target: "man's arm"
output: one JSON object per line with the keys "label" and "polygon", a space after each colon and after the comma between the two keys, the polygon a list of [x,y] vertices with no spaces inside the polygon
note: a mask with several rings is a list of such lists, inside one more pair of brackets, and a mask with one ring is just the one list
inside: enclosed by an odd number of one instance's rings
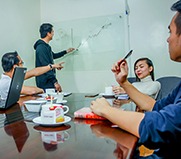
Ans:
{"label": "man's arm", "polygon": [[33,86],[23,86],[21,92],[22,95],[31,95],[35,94],[44,93],[43,89]]}
{"label": "man's arm", "polygon": [[60,70],[64,67],[61,65],[65,62],[62,62],[58,64],[46,65],[48,66],[38,67],[33,69],[26,72],[25,79],[32,78],[30,77],[38,76],[47,72],[53,69],[57,69]]}
{"label": "man's arm", "polygon": [[73,52],[75,49],[76,48],[69,48],[66,50],[62,51],[58,53],[56,53],[52,52],[53,56],[53,59],[56,59],[61,57],[65,55],[66,54]]}
{"label": "man's arm", "polygon": [[141,110],[151,111],[152,110],[154,105],[156,101],[152,98],[147,95],[142,93],[135,88],[132,84],[127,81],[125,81],[123,85],[122,83],[122,86],[126,92],[129,96],[134,102]]}
{"label": "man's arm", "polygon": [[133,112],[129,111],[123,111],[120,109],[115,108],[110,106],[106,99],[105,98],[101,98],[94,101],[92,101],[90,106],[93,112],[108,119],[109,120],[113,123],[117,125],[121,128],[133,134],[138,137],[139,137],[139,126],[141,122],[144,117],[144,113]]}

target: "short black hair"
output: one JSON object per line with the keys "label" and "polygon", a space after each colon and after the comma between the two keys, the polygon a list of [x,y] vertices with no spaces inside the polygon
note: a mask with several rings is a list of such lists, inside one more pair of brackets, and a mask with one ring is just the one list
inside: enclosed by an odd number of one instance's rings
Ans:
{"label": "short black hair", "polygon": [[51,33],[51,32],[53,29],[52,30],[53,26],[53,25],[49,23],[44,23],[40,26],[39,33],[40,31],[40,36],[41,38],[45,38],[47,35],[47,33]]}
{"label": "short black hair", "polygon": [[[137,59],[135,63],[134,64],[134,71],[136,67],[136,64],[140,61],[146,61],[147,64],[150,68],[152,66],[153,69],[150,73],[152,79],[154,82],[154,69],[153,62],[148,58],[145,57]],[[136,81],[140,81],[140,80],[136,74],[135,72],[136,80]]]}
{"label": "short black hair", "polygon": [[178,1],[172,5],[171,10],[173,11],[177,11],[179,13],[175,19],[175,23],[177,28],[176,33],[179,35],[181,35],[181,1]]}
{"label": "short black hair", "polygon": [[16,51],[14,52],[5,53],[2,57],[1,61],[3,70],[5,71],[3,72],[8,72],[12,70],[13,67],[16,63],[18,66],[20,59],[19,61],[18,54]]}

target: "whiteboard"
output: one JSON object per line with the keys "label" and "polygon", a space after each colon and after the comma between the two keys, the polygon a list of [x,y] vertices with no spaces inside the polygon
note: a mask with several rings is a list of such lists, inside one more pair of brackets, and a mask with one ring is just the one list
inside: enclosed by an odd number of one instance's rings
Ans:
{"label": "whiteboard", "polygon": [[65,61],[64,67],[63,71],[98,71],[107,70],[111,69],[112,64],[119,59],[124,56],[125,52],[125,40],[124,17],[121,15],[115,14],[117,15],[112,15],[93,17],[87,18],[68,21],[63,21],[57,22],[53,24],[54,28],[55,34],[51,43],[52,48],[55,53],[61,50],[67,49],[71,47],[77,48],[78,50],[61,58],[61,61]]}

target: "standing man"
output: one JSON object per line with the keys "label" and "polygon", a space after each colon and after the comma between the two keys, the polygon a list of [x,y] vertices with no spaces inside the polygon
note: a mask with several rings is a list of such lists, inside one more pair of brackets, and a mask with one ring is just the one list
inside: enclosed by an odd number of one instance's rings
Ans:
{"label": "standing man", "polygon": [[[50,65],[54,64],[54,59],[60,58],[61,57],[68,53],[73,52],[71,51],[75,50],[74,48],[70,48],[61,52],[57,53],[55,53],[53,52],[49,43],[53,38],[54,34],[53,25],[52,25],[48,23],[45,23],[41,25],[39,30],[41,39],[37,40],[35,44],[34,43],[34,48],[36,51],[36,59],[35,66],[38,67],[43,66]],[[44,90],[48,88],[55,88],[56,90],[61,92],[62,90],[62,89],[57,79],[56,78],[56,74],[55,69],[52,68],[50,71],[40,76],[36,77],[36,85]]]}

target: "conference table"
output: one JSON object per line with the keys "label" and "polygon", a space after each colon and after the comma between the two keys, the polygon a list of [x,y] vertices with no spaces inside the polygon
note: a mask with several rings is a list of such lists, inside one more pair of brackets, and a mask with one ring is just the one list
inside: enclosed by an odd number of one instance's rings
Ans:
{"label": "conference table", "polygon": [[[83,107],[89,107],[92,100],[94,100],[101,96],[91,97],[85,97],[86,94],[82,93],[72,93],[72,94],[63,98],[68,102],[64,104],[69,107],[69,111],[67,116],[71,117],[71,121],[67,123],[57,126],[47,126],[35,124],[32,120],[40,115],[40,113],[34,112],[28,112],[23,102],[25,101],[40,98],[37,96],[22,96],[17,104],[15,104],[7,110],[0,110],[0,158],[11,159],[30,159],[46,159],[50,158],[54,159],[58,158],[69,159],[125,159],[134,158],[134,155],[137,145],[138,138],[135,136],[119,128],[107,120],[83,119],[74,119],[74,112],[79,109]],[[114,99],[109,98],[109,101]]]}

